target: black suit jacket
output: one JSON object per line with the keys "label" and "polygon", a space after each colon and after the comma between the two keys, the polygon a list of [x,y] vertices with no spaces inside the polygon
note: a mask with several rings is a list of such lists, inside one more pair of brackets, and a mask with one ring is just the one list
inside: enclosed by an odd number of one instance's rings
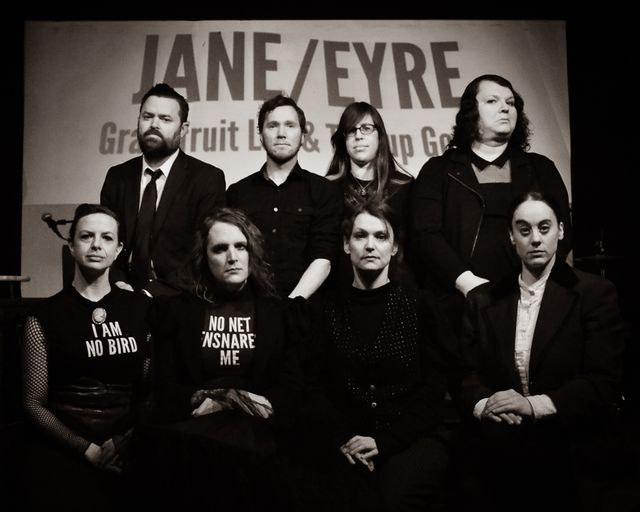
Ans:
{"label": "black suit jacket", "polygon": [[[223,171],[211,165],[192,157],[179,150],[179,154],[173,165],[161,196],[153,226],[150,253],[158,280],[173,287],[183,288],[179,274],[182,266],[188,261],[193,246],[195,233],[199,222],[214,209],[225,204],[225,179]],[[112,280],[127,280],[127,272],[136,224],[140,198],[140,188],[142,164],[142,155],[109,169],[101,191],[101,204],[107,206],[117,214],[121,224],[120,230],[124,247],[111,272]]]}
{"label": "black suit jacket", "polygon": [[[205,377],[201,349],[201,336],[207,303],[188,293],[184,293],[174,297],[162,297],[156,300],[152,322],[153,342],[156,351],[154,359],[157,404],[155,417],[160,421],[176,421],[188,419],[193,408],[190,402],[191,397],[196,390],[206,388],[210,378]],[[255,298],[255,311],[256,346],[251,368],[247,376],[246,390],[264,396],[271,402],[274,412],[273,420],[280,425],[286,423],[297,404],[302,387],[302,376],[296,353],[296,348],[290,333],[288,316],[283,301],[277,299]]]}
{"label": "black suit jacket", "polygon": [[[568,430],[577,427],[583,430],[613,410],[620,399],[624,342],[623,324],[613,284],[600,277],[573,269],[563,262],[556,261],[546,285],[532,343],[529,370],[529,389],[531,395],[546,394],[551,398],[558,412],[548,420],[558,422]],[[522,393],[520,379],[514,363],[514,352],[517,306],[520,292],[516,276],[495,286],[483,285],[469,292],[462,347],[465,363],[465,374],[462,381],[461,396],[463,414],[469,419],[477,400],[488,397],[495,392],[512,388]]]}

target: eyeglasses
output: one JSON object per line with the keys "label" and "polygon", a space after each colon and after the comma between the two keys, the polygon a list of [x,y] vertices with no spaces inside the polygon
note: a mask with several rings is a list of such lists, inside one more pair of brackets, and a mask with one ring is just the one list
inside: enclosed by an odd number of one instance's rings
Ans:
{"label": "eyeglasses", "polygon": [[378,128],[374,124],[364,123],[359,126],[357,126],[346,132],[346,137],[348,138],[355,137],[357,130],[364,136],[372,134]]}

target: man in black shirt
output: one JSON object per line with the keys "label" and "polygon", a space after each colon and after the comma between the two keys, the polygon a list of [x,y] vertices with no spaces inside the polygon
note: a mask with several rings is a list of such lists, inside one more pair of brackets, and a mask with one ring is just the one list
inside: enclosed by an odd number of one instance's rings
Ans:
{"label": "man in black shirt", "polygon": [[227,192],[228,206],[244,209],[263,234],[268,260],[274,270],[277,289],[284,296],[309,298],[322,284],[330,272],[331,264],[338,244],[341,198],[336,186],[323,177],[302,169],[296,160],[306,131],[306,121],[304,113],[291,98],[279,95],[264,103],[259,111],[258,126],[261,142],[266,152],[266,162],[259,171],[230,186]]}

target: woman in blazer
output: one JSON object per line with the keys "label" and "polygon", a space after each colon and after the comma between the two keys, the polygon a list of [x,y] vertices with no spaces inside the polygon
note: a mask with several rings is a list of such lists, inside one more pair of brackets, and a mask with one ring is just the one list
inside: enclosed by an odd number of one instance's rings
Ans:
{"label": "woman in blazer", "polygon": [[598,510],[598,490],[618,448],[612,429],[621,391],[623,339],[623,328],[614,286],[603,278],[572,269],[557,257],[558,244],[564,235],[564,227],[558,216],[558,209],[551,196],[532,191],[515,200],[511,209],[509,235],[521,262],[521,272],[500,282],[482,285],[469,294],[462,343],[464,365],[460,391],[461,414],[465,423],[459,451],[462,490],[466,505],[496,510],[509,509],[541,510],[549,507],[566,510]]}

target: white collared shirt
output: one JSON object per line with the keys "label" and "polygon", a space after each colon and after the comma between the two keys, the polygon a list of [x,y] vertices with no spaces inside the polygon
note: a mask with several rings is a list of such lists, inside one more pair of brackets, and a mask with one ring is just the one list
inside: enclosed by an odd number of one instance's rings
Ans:
{"label": "white collared shirt", "polygon": [[518,279],[520,291],[520,298],[518,302],[515,338],[515,349],[514,354],[515,364],[519,374],[524,396],[529,396],[529,381],[528,377],[530,357],[532,342],[540,307],[549,273],[545,273],[541,278],[530,286],[526,285],[520,275]]}
{"label": "white collared shirt", "polygon": [[162,174],[156,181],[157,197],[156,204],[156,208],[158,207],[163,191],[171,169],[180,152],[178,148],[159,168],[154,168],[148,164],[144,156],[143,156],[141,172],[141,180],[139,200],[138,209],[140,207],[145,187],[151,181],[151,176],[143,171],[150,167],[153,170],[162,170]]}
{"label": "white collared shirt", "polygon": [[[542,300],[550,272],[553,265],[549,265],[542,276],[532,285],[525,284],[521,274],[518,278],[520,297],[518,301],[515,336],[514,357],[514,362],[519,375],[523,393],[531,405],[535,420],[558,412],[550,397],[544,394],[534,395],[529,395],[529,366],[532,343]],[[476,418],[480,419],[488,398],[483,398],[476,403],[473,413]]]}

